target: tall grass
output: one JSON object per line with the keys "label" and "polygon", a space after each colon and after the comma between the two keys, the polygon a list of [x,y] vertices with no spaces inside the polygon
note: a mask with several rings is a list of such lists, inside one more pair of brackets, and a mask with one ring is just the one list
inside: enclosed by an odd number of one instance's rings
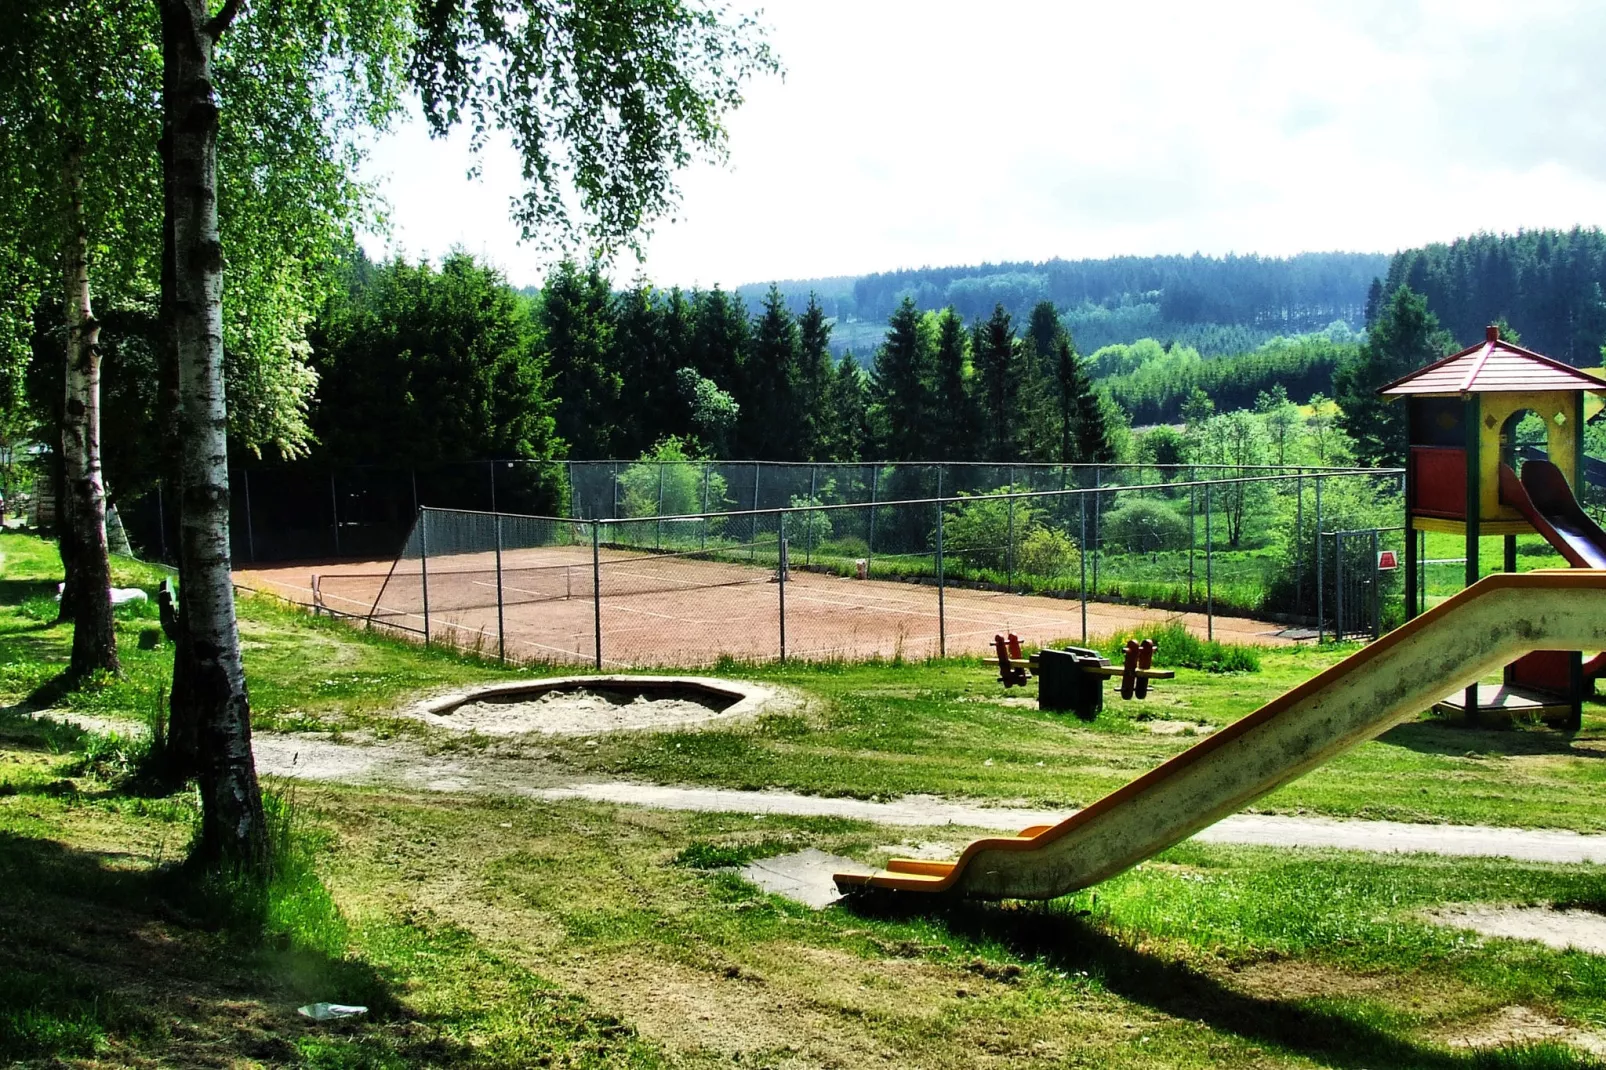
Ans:
{"label": "tall grass", "polygon": [[1165,624],[1121,632],[1105,640],[1098,648],[1114,663],[1121,663],[1126,642],[1149,640],[1155,642],[1154,666],[1166,668],[1188,668],[1210,673],[1259,672],[1261,668],[1259,653],[1252,647],[1201,639],[1187,630],[1180,621],[1170,621]]}

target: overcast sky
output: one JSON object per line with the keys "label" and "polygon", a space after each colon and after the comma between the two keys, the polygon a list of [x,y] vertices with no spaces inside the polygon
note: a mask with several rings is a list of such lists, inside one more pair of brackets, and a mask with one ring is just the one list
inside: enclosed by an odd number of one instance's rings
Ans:
{"label": "overcast sky", "polygon": [[[1200,252],[1286,255],[1305,250],[1388,251],[1476,231],[1606,224],[1606,3],[1356,0],[1331,3],[1078,0],[769,0],[762,14],[787,75],[756,82],[730,124],[730,162],[684,171],[677,222],[659,222],[640,266],[630,257],[615,272],[621,282],[640,272],[662,285],[704,286],[985,261]],[[390,249],[435,257],[457,244],[498,264],[515,284],[538,283],[545,265],[536,250],[519,246],[506,209],[519,177],[511,153],[492,151],[477,182],[464,178],[470,160],[462,141],[432,142],[414,122],[379,142],[369,164],[391,205]]]}

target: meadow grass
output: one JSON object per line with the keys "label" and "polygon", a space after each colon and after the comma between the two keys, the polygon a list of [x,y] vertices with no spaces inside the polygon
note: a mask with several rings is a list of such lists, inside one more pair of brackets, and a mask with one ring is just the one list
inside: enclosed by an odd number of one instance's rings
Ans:
{"label": "meadow grass", "polygon": [[[253,898],[232,884],[188,881],[182,862],[195,825],[194,797],[131,794],[138,742],[32,715],[25,702],[61,666],[66,631],[23,613],[51,563],[36,543],[31,577],[7,537],[0,643],[7,706],[0,718],[0,984],[0,1059],[28,1066],[162,1065],[703,1067],[724,1066],[1394,1066],[1510,1070],[1602,1066],[1581,1048],[1606,1038],[1606,958],[1436,927],[1422,913],[1449,903],[1557,903],[1606,908],[1601,868],[1183,844],[1096,888],[1050,904],[848,903],[820,913],[758,891],[727,868],[806,846],[877,864],[922,842],[955,850],[971,830],[897,830],[844,820],[657,812],[582,803],[272,783],[277,880]],[[1263,651],[1259,673],[1184,670],[1146,705],[1115,703],[1092,725],[1041,713],[1002,692],[979,661],[725,667],[797,691],[802,707],[735,728],[546,742],[557,769],[861,794],[919,790],[1064,803],[1125,780],[1189,741],[1148,730],[1157,719],[1211,729],[1332,662],[1333,651]],[[1410,725],[1267,800],[1279,807],[1459,820],[1497,815],[1589,828],[1598,709],[1581,739],[1537,730],[1477,733],[1430,723]],[[419,689],[508,675],[487,662],[374,637],[254,598],[240,605],[254,702],[273,728],[384,734],[395,702]],[[62,699],[66,709],[137,721],[157,695],[172,648],[144,651],[125,641],[126,675]],[[314,1000],[367,1003],[369,1016],[333,1026],[306,1022],[293,1008]],[[119,621],[119,638],[136,637],[147,617]]]}

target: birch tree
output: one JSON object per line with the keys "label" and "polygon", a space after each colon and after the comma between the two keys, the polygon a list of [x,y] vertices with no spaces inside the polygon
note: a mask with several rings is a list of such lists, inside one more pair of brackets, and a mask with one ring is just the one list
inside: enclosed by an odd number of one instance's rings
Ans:
{"label": "birch tree", "polygon": [[[62,329],[65,351],[57,445],[63,475],[57,522],[66,577],[60,616],[75,622],[68,675],[73,681],[118,668],[105,531],[106,492],[101,457],[99,321],[95,314],[95,286],[127,286],[147,271],[158,215],[154,169],[127,148],[155,129],[154,95],[159,69],[152,47],[153,25],[145,7],[114,2],[49,5],[6,0],[0,3],[0,21],[8,31],[0,45],[0,201],[5,204],[4,275],[10,294],[18,288],[34,296],[55,293],[54,305],[64,310]],[[32,317],[32,308],[14,306],[10,336]]]}
{"label": "birch tree", "polygon": [[[227,447],[228,409],[224,391],[225,247],[218,216],[218,50],[225,37],[276,24],[318,47],[343,76],[284,84],[266,77],[254,86],[267,101],[337,84],[372,96],[372,119],[383,120],[393,99],[390,61],[399,42],[409,49],[408,79],[421,95],[426,117],[437,134],[467,124],[476,149],[500,129],[521,155],[525,192],[511,207],[524,238],[555,247],[583,241],[602,251],[636,243],[641,232],[676,202],[672,174],[696,156],[724,153],[723,114],[740,103],[743,81],[776,64],[750,21],[683,0],[477,0],[291,2],[248,13],[245,1],[160,0],[163,63],[164,305],[171,333],[181,451],[181,608],[174,702],[182,680],[186,718],[198,741],[202,811],[199,855],[261,871],[269,864],[262,810],[251,754],[249,707],[229,571]],[[272,54],[273,33],[258,34]]]}

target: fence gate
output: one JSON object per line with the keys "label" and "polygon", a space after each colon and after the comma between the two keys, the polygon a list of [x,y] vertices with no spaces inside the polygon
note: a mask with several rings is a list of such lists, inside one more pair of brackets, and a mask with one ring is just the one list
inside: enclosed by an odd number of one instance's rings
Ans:
{"label": "fence gate", "polygon": [[1327,623],[1334,641],[1350,639],[1378,639],[1382,632],[1381,600],[1382,574],[1379,565],[1379,528],[1323,533],[1322,538],[1332,538],[1332,549],[1321,580],[1326,589]]}

